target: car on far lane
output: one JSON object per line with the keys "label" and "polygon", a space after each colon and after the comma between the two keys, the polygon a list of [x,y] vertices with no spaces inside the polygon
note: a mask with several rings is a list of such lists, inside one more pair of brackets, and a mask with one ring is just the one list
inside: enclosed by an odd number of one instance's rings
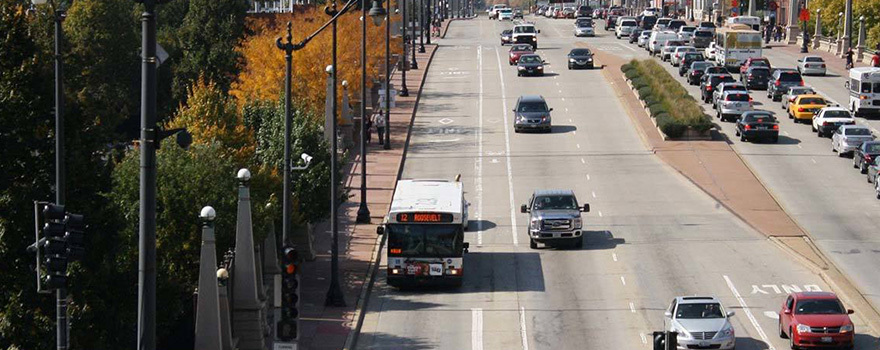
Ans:
{"label": "car on far lane", "polygon": [[782,95],[781,100],[782,109],[787,111],[790,103],[793,102],[798,95],[811,94],[818,94],[812,87],[800,86],[791,86],[786,89],[784,94]]}
{"label": "car on far lane", "polygon": [[532,45],[526,44],[515,44],[510,48],[509,53],[509,65],[516,65],[522,55],[527,54],[533,54],[534,50],[532,49]]}
{"label": "car on far lane", "polygon": [[880,141],[869,141],[865,142],[853,151],[853,167],[859,169],[861,174],[865,174],[868,172],[868,168],[880,154]]}
{"label": "car on far lane", "polygon": [[875,183],[875,190],[877,190],[877,198],[880,199],[880,189],[877,188],[880,187],[880,181],[878,181],[878,176],[880,176],[880,157],[875,157],[873,161],[867,168],[866,174],[868,183]]}
{"label": "car on far lane", "polygon": [[520,56],[517,65],[517,76],[526,76],[531,75],[544,76],[544,67],[545,63],[538,54],[524,54]]}
{"label": "car on far lane", "polygon": [[744,75],[749,68],[754,67],[764,67],[770,70],[771,66],[768,58],[763,57],[750,57],[740,66],[739,73]]}
{"label": "car on far lane", "polygon": [[652,31],[648,30],[643,30],[640,34],[637,41],[637,46],[642,47],[644,47],[643,48],[647,46],[648,39],[650,38]]}
{"label": "car on far lane", "polygon": [[804,82],[801,76],[797,71],[790,69],[771,69],[771,75],[768,81],[767,97],[772,99],[774,101],[779,101],[782,95],[789,86],[805,86]]}
{"label": "car on far lane", "polygon": [[868,127],[860,125],[842,125],[836,130],[832,136],[832,151],[837,152],[840,157],[852,152],[864,142],[876,140]]}
{"label": "car on far lane", "polygon": [[735,330],[729,318],[735,315],[733,311],[727,312],[718,298],[709,296],[680,296],[673,299],[670,305],[664,313],[664,324],[667,330],[678,333],[678,349],[716,349],[731,350],[735,348],[736,341]]}
{"label": "car on far lane", "polygon": [[746,85],[750,89],[766,89],[769,78],[770,73],[770,69],[763,67],[756,67],[750,67],[745,73],[740,76],[742,83]]}
{"label": "car on far lane", "polygon": [[638,28],[638,25],[635,19],[624,19],[617,24],[615,32],[615,36],[619,39],[624,37],[628,37],[632,32]]}
{"label": "car on far lane", "polygon": [[634,30],[633,30],[629,37],[628,42],[631,44],[637,43],[643,31],[644,30],[638,29]]}
{"label": "car on far lane", "polygon": [[719,83],[726,82],[736,82],[732,75],[725,73],[720,74],[704,74],[700,84],[701,98],[706,104],[712,101],[712,95],[716,87]]}
{"label": "car on far lane", "polygon": [[706,30],[695,30],[692,37],[690,40],[690,45],[695,47],[699,49],[704,49],[708,47],[712,43],[714,39],[714,32]]}
{"label": "car on far lane", "polygon": [[671,62],[671,56],[677,47],[685,46],[684,42],[679,40],[667,40],[664,44],[662,49],[659,54],[662,61],[667,62]]}
{"label": "car on far lane", "polygon": [[686,75],[689,85],[699,85],[701,77],[702,77],[706,70],[706,68],[713,67],[714,65],[713,63],[706,61],[696,61],[691,63],[690,67],[687,72]]}
{"label": "car on far lane", "polygon": [[853,311],[844,308],[837,296],[833,293],[827,292],[797,292],[789,295],[785,300],[778,314],[779,325],[778,333],[781,338],[788,338],[790,349],[796,349],[803,347],[815,348],[820,347],[833,347],[843,349],[852,349],[854,345],[854,325],[849,316]]}
{"label": "car on far lane", "polygon": [[802,122],[806,123],[812,120],[815,113],[829,104],[821,95],[814,94],[808,95],[806,94],[797,96],[790,104],[788,110],[788,115],[790,119],[794,119],[795,122]]}
{"label": "car on far lane", "polygon": [[753,141],[763,139],[768,139],[774,143],[778,142],[779,124],[774,115],[770,111],[757,110],[744,112],[736,121],[736,136],[739,136],[741,141],[745,142],[750,140]]}
{"label": "car on far lane", "polygon": [[513,39],[513,30],[511,29],[505,29],[507,30],[503,30],[500,36],[501,45],[503,46],[507,44],[511,44]]}
{"label": "car on far lane", "polygon": [[701,52],[689,52],[684,54],[684,56],[680,59],[679,70],[679,75],[683,77],[689,70],[693,62],[705,61],[705,58]]}
{"label": "car on far lane", "polygon": [[583,248],[583,224],[581,213],[590,211],[590,204],[579,205],[574,192],[570,190],[536,190],[530,198],[528,204],[522,204],[520,212],[529,214],[528,231],[531,249],[537,249],[539,242],[548,245],[567,243],[576,248]]}
{"label": "car on far lane", "polygon": [[591,69],[594,68],[593,53],[589,49],[585,48],[574,48],[569,52],[567,56],[568,62],[568,69],[583,68]]}
{"label": "car on far lane", "polygon": [[682,59],[686,53],[697,53],[698,51],[697,49],[691,46],[677,46],[674,50],[670,55],[670,61],[674,67],[678,67]]}
{"label": "car on far lane", "polygon": [[679,28],[678,33],[679,38],[687,43],[691,42],[690,41],[693,37],[696,30],[696,26],[684,26]]}
{"label": "car on far lane", "polygon": [[517,133],[523,130],[535,130],[548,132],[552,132],[552,122],[550,113],[553,109],[549,108],[543,96],[537,95],[522,95],[517,101],[514,110],[514,131]]}
{"label": "car on far lane", "polygon": [[584,19],[576,19],[574,27],[574,34],[576,37],[587,36],[594,36],[595,34],[593,26],[593,22],[588,18]]}
{"label": "car on far lane", "polygon": [[513,19],[523,19],[523,10],[518,8],[516,9],[514,9],[513,15]]}
{"label": "car on far lane", "polygon": [[513,18],[513,10],[509,8],[505,8],[498,11],[498,20],[501,21],[508,20],[512,20]]}
{"label": "car on far lane", "polygon": [[703,22],[699,22],[701,23],[697,26],[697,30],[703,30],[710,31],[714,34],[716,30],[716,26],[714,22],[709,21],[705,21]]}
{"label": "car on far lane", "polygon": [[704,50],[705,55],[707,59],[708,60],[713,61],[715,60],[716,52],[716,45],[714,41],[713,40]]}
{"label": "car on far lane", "polygon": [[737,82],[724,82],[718,84],[713,92],[712,99],[712,104],[713,108],[717,108],[717,103],[721,98],[724,93],[730,91],[739,91],[748,94],[748,90],[744,84]]}
{"label": "car on far lane", "polygon": [[827,135],[830,135],[842,125],[855,125],[855,120],[850,111],[841,107],[826,107],[819,110],[813,117],[811,125],[814,132],[817,132],[817,137],[823,137]]}
{"label": "car on far lane", "polygon": [[734,121],[738,118],[745,112],[753,110],[753,107],[751,99],[748,93],[742,91],[734,90],[723,93],[716,103],[717,107],[717,116],[722,122],[730,121]]}
{"label": "car on far lane", "polygon": [[803,75],[818,75],[822,76],[826,75],[826,66],[825,62],[823,58],[819,56],[806,56],[798,60],[797,66],[797,70]]}

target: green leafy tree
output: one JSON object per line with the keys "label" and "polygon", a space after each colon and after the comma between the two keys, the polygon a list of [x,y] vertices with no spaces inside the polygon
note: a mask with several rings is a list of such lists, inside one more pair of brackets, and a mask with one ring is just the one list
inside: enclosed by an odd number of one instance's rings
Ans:
{"label": "green leafy tree", "polygon": [[244,36],[246,29],[244,19],[249,3],[244,0],[189,0],[188,9],[181,25],[177,31],[178,47],[182,52],[182,56],[175,66],[174,73],[173,94],[179,99],[186,95],[186,87],[203,75],[209,80],[215,82],[225,93],[240,70],[242,56],[235,49]]}

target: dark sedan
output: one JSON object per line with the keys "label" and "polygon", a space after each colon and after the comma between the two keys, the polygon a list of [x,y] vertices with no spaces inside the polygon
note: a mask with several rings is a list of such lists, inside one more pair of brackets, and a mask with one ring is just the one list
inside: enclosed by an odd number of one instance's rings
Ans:
{"label": "dark sedan", "polygon": [[735,79],[729,74],[725,73],[723,74],[704,74],[700,86],[701,94],[701,98],[704,102],[709,103],[712,99],[713,92],[717,85],[721,83],[731,82],[735,82]]}
{"label": "dark sedan", "polygon": [[[875,188],[880,187],[877,183],[877,177],[880,172],[880,157],[875,157],[873,163],[867,166],[867,183],[875,183]],[[880,191],[878,191],[878,199],[880,199]]]}
{"label": "dark sedan", "polygon": [[632,31],[629,38],[629,42],[630,44],[634,44],[638,42],[638,39],[641,34],[643,31],[644,30],[636,29]]}
{"label": "dark sedan", "polygon": [[867,173],[869,167],[880,154],[880,141],[868,141],[863,143],[853,151],[853,167],[859,169],[862,174]]}
{"label": "dark sedan", "polygon": [[531,75],[544,76],[544,62],[539,55],[535,54],[525,54],[520,56],[517,65],[517,72],[518,76]]}
{"label": "dark sedan", "polygon": [[502,46],[508,44],[512,43],[513,31],[509,29],[507,30],[503,30],[500,36],[501,44]]}
{"label": "dark sedan", "polygon": [[775,143],[778,142],[779,126],[778,122],[771,112],[763,111],[749,111],[743,113],[736,123],[736,136],[739,136],[741,141],[757,140],[762,139],[768,139]]}
{"label": "dark sedan", "polygon": [[590,69],[594,68],[593,58],[593,54],[589,49],[585,48],[574,48],[569,52],[567,56],[568,62],[568,69],[582,68],[586,68]]}
{"label": "dark sedan", "polygon": [[691,64],[686,74],[689,85],[699,85],[701,79],[706,69],[714,66],[714,64],[710,62],[706,61],[696,61]]}
{"label": "dark sedan", "polygon": [[684,54],[679,65],[679,75],[684,76],[690,69],[692,63],[700,61],[705,61],[705,58],[702,53],[694,52],[696,53],[689,53]]}
{"label": "dark sedan", "polygon": [[741,74],[740,81],[750,89],[766,89],[770,74],[770,69],[765,67],[755,66],[747,69],[744,74]]}

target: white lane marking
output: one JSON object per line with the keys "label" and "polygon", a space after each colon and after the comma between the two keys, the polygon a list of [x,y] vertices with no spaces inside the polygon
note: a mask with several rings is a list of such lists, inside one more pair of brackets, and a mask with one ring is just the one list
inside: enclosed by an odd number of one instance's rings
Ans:
{"label": "white lane marking", "polygon": [[472,340],[472,350],[483,350],[483,317],[481,308],[472,308],[472,332],[471,336]]}
{"label": "white lane marking", "polygon": [[736,289],[732,281],[727,275],[722,275],[725,281],[739,303],[743,310],[763,341],[769,345],[769,350],[776,350],[770,343],[764,331],[758,323],[748,307],[744,300]]}
{"label": "white lane marking", "polygon": [[569,122],[572,122],[572,119],[568,119]]}
{"label": "white lane marking", "polygon": [[812,163],[817,164],[816,160],[812,158],[811,159]]}
{"label": "white lane marking", "polygon": [[802,149],[802,147],[799,143],[797,146],[797,147]]}
{"label": "white lane marking", "polygon": [[460,140],[460,138],[453,138],[455,139],[450,139],[432,140],[428,140],[425,142],[436,143],[443,143],[452,142],[456,142]]}
{"label": "white lane marking", "polygon": [[480,45],[477,50],[478,67],[479,71],[479,90],[480,88],[478,103],[478,131],[477,135],[478,153],[475,166],[476,168],[475,190],[477,198],[477,246],[481,248],[483,239],[482,235],[483,227],[482,222],[483,204],[483,200],[482,196],[483,192],[482,166],[483,150],[483,98],[484,90],[482,68],[483,63],[482,58],[482,46]]}
{"label": "white lane marking", "polygon": [[[564,96],[563,98],[561,98],[562,101],[566,101],[565,100]],[[561,91],[560,90],[560,92],[561,92]]]}
{"label": "white lane marking", "polygon": [[570,110],[567,108],[565,108],[565,111],[567,112]]}
{"label": "white lane marking", "polygon": [[636,49],[632,48],[628,45],[624,45],[623,43],[617,43],[617,44],[634,52],[637,52]]}
{"label": "white lane marking", "polygon": [[562,90],[558,90],[559,93],[562,93]]}
{"label": "white lane marking", "polygon": [[600,211],[598,211],[598,213],[599,217],[603,217],[603,213]]}
{"label": "white lane marking", "polygon": [[577,143],[576,146],[579,150],[580,146],[579,143],[578,145]]}
{"label": "white lane marking", "polygon": [[791,135],[786,131],[781,132],[783,133],[783,135],[787,136]]}
{"label": "white lane marking", "polygon": [[645,334],[644,333],[640,333],[640,337],[643,344],[647,344],[648,342]]}
{"label": "white lane marking", "polygon": [[630,302],[629,304],[631,312],[632,313],[636,313],[635,306],[634,308],[634,303]]}
{"label": "white lane marking", "polygon": [[523,350],[529,350],[527,335],[525,319],[525,312],[524,307],[520,306],[520,324],[521,338],[522,346]]}
{"label": "white lane marking", "polygon": [[506,90],[501,63],[499,50],[495,50],[496,54],[497,64],[500,78],[503,116],[505,139],[506,161],[506,165],[508,184],[509,200],[511,223],[511,233],[514,246],[518,246],[516,215],[514,200],[512,170],[510,153],[510,138],[508,120],[508,108],[506,102]]}
{"label": "white lane marking", "polygon": [[585,159],[583,158],[579,159],[581,160],[582,164],[586,164]]}
{"label": "white lane marking", "polygon": [[592,197],[595,198],[597,197],[595,191],[591,191]]}
{"label": "white lane marking", "polygon": [[769,318],[771,319],[778,320],[779,318],[779,314],[773,311],[764,311],[764,316]]}
{"label": "white lane marking", "polygon": [[624,276],[620,276],[620,279],[622,283],[625,287],[626,284],[626,281]]}
{"label": "white lane marking", "polygon": [[557,81],[556,85],[559,86],[560,85]]}
{"label": "white lane marking", "polygon": [[576,130],[573,130],[573,135],[576,135]]}
{"label": "white lane marking", "polygon": [[618,257],[617,257],[616,253],[612,253],[612,257],[613,261],[617,262],[618,261]]}

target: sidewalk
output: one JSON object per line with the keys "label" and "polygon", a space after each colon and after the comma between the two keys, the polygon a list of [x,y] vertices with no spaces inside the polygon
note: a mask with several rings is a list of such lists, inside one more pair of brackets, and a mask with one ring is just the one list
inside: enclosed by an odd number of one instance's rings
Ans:
{"label": "sidewalk", "polygon": [[[367,145],[367,204],[371,214],[371,224],[357,224],[355,220],[359,206],[361,178],[360,155],[355,155],[350,159],[344,186],[351,196],[339,209],[339,265],[340,281],[345,297],[346,307],[325,307],[324,303],[329,286],[331,234],[328,222],[320,223],[315,230],[316,260],[303,263],[301,270],[301,312],[299,349],[343,349],[351,333],[357,331],[358,320],[368,285],[381,237],[376,235],[376,228],[388,210],[405,155],[411,124],[415,114],[426,72],[438,44],[425,45],[426,53],[417,53],[418,70],[407,70],[406,82],[409,92],[409,97],[396,97],[396,106],[390,110],[390,132],[391,150],[385,150],[378,143],[378,135],[374,133],[371,143]],[[392,84],[398,90],[402,85],[401,72],[396,70],[392,78]],[[448,19],[444,24],[444,33],[449,24]]]}
{"label": "sidewalk", "polygon": [[[806,56],[820,56],[825,60],[827,69],[828,71],[843,77],[847,77],[846,63],[845,59],[837,56],[833,53],[820,49],[816,49],[810,48],[808,53],[802,53],[800,52],[802,45],[798,44],[786,44],[783,42],[772,42],[764,49],[780,50],[791,55],[791,56],[799,58]],[[855,67],[866,67],[870,64],[859,62],[855,54],[853,58]],[[870,54],[866,53],[864,54],[870,59]]]}

